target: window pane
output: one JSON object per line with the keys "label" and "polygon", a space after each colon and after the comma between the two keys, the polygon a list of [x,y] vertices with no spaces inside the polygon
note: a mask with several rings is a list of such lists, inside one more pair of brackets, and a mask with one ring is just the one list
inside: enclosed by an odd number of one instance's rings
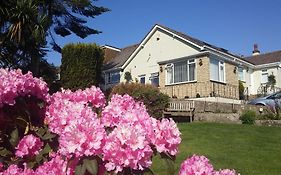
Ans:
{"label": "window pane", "polygon": [[140,79],[140,83],[143,84],[145,84],[145,77],[141,77]]}
{"label": "window pane", "polygon": [[215,59],[210,59],[210,79],[212,80],[219,81],[219,65],[218,67],[219,61]]}
{"label": "window pane", "polygon": [[268,73],[262,73],[261,78],[261,83],[267,83],[268,81]]}
{"label": "window pane", "polygon": [[111,82],[114,83],[119,83],[120,81],[120,76],[119,72],[115,72],[117,73],[112,73],[111,76]]}
{"label": "window pane", "polygon": [[159,74],[157,71],[156,73],[152,73],[150,78],[151,84],[157,87],[159,86]]}
{"label": "window pane", "polygon": [[151,82],[151,84],[158,87],[159,85],[159,77],[152,77]]}
{"label": "window pane", "polygon": [[167,78],[166,83],[168,84],[172,84],[173,82],[173,68],[174,67],[170,66],[168,67],[167,68]]}
{"label": "window pane", "polygon": [[244,75],[243,68],[239,67],[238,70],[239,81],[240,80],[244,80]]}
{"label": "window pane", "polygon": [[187,62],[185,61],[181,62],[178,62],[174,64],[174,83],[188,81],[187,74]]}
{"label": "window pane", "polygon": [[194,81],[195,79],[195,63],[193,63],[189,65],[189,81]]}

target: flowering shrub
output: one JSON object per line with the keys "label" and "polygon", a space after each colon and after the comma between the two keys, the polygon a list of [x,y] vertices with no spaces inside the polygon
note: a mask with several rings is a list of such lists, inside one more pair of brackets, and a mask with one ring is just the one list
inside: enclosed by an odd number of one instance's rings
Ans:
{"label": "flowering shrub", "polygon": [[210,163],[208,159],[204,156],[193,155],[192,157],[187,159],[182,163],[180,168],[179,175],[236,175],[236,174],[235,170],[223,169],[225,170],[215,171],[213,167]]}
{"label": "flowering shrub", "polygon": [[22,138],[16,148],[17,151],[15,153],[16,156],[20,157],[27,156],[31,156],[39,154],[39,150],[40,151],[43,144],[40,140],[40,139],[30,134],[31,135],[27,135]]}
{"label": "flowering shrub", "polygon": [[47,85],[43,80],[36,78],[33,77],[31,72],[26,73],[28,74],[23,75],[21,70],[15,70],[9,71],[6,69],[0,69],[0,95],[1,93],[0,100],[0,107],[3,107],[4,104],[13,105],[15,104],[15,99],[20,96],[32,95],[40,99],[47,100],[48,96],[48,89]]}
{"label": "flowering shrub", "polygon": [[[159,153],[165,158],[173,159],[178,152],[178,147],[181,141],[180,132],[175,123],[172,119],[167,119],[157,120],[149,115],[144,105],[136,101],[128,95],[113,95],[107,106],[104,95],[99,88],[93,87],[73,92],[69,90],[63,90],[50,96],[46,84],[42,80],[32,77],[31,73],[23,75],[20,70],[15,71],[11,71],[0,69],[1,75],[4,83],[0,82],[0,122],[4,127],[0,127],[0,134],[4,133],[5,137],[1,138],[0,142],[4,147],[0,146],[1,161],[0,164],[0,175],[17,174],[29,175],[54,174],[58,175],[87,174],[105,174],[105,172],[123,174],[142,174],[149,169],[152,164],[152,157]],[[190,160],[185,161],[179,173],[184,174],[188,172],[194,173],[199,170],[205,173],[211,172],[223,175],[228,174],[234,171],[228,170],[221,170],[217,172],[213,171],[212,167],[208,162],[207,158],[195,157]]]}

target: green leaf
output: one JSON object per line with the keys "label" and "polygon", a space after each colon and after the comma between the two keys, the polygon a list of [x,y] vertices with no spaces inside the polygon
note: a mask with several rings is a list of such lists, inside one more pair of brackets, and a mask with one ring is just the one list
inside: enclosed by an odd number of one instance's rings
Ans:
{"label": "green leaf", "polygon": [[146,168],[148,169],[145,169],[144,174],[145,175],[154,175],[154,173],[150,168]]}
{"label": "green leaf", "polygon": [[9,141],[13,147],[15,147],[17,145],[19,137],[18,129],[17,128],[13,130],[10,136],[10,137]]}
{"label": "green leaf", "polygon": [[86,171],[86,169],[84,165],[83,167],[80,163],[80,165],[77,165],[75,169],[75,175],[84,175]]}
{"label": "green leaf", "polygon": [[86,159],[84,159],[83,162],[83,166],[85,166],[86,170],[93,175],[97,175],[98,171],[98,165],[97,160],[93,159],[92,160]]}
{"label": "green leaf", "polygon": [[57,136],[56,135],[49,132],[48,132],[41,138],[44,140],[48,140],[53,138]]}
{"label": "green leaf", "polygon": [[0,157],[6,157],[10,155],[12,155],[12,153],[10,151],[3,147],[0,147]]}
{"label": "green leaf", "polygon": [[43,135],[46,133],[47,129],[45,128],[39,127],[41,128],[37,128],[33,129],[35,130],[37,135],[42,139]]}
{"label": "green leaf", "polygon": [[42,151],[39,153],[43,155],[44,154],[49,154],[47,153],[51,152],[52,149],[48,143],[44,146],[44,147]]}
{"label": "green leaf", "polygon": [[166,165],[167,169],[166,167],[167,174],[174,175],[175,174],[175,170],[174,161],[170,159],[164,159],[166,163],[167,167]]}

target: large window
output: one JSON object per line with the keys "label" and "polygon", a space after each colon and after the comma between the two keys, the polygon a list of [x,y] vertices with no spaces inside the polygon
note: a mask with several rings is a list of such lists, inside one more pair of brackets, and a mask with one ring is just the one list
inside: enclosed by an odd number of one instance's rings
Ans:
{"label": "large window", "polygon": [[195,81],[195,60],[193,59],[190,60],[177,62],[176,63],[168,64],[166,68],[166,84],[170,84],[177,83],[186,82]]}
{"label": "large window", "polygon": [[210,79],[212,80],[221,82],[225,82],[225,63],[222,61],[215,59],[211,58],[210,61]]}
{"label": "large window", "polygon": [[115,71],[117,72],[108,72],[106,75],[106,82],[109,84],[119,83],[120,81],[120,75],[119,71]]}
{"label": "large window", "polygon": [[268,82],[268,73],[266,69],[264,70],[262,70],[261,73],[261,83],[264,84]]}

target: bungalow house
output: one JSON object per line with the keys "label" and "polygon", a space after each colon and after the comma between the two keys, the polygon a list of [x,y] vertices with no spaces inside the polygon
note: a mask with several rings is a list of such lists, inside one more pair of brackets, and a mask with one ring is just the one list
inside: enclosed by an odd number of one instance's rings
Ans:
{"label": "bungalow house", "polygon": [[[242,58],[224,49],[194,38],[164,26],[156,24],[149,32],[139,44],[120,49],[106,46],[104,48],[105,52],[109,52],[109,50],[115,50],[116,55],[105,64],[103,73],[105,81],[102,87],[104,89],[111,87],[120,82],[125,82],[125,73],[130,72],[133,81],[146,84],[152,84],[159,87],[161,91],[167,94],[171,97],[184,98],[207,97],[214,97],[212,96],[234,99],[239,99],[239,80],[243,81],[246,88],[249,93],[255,93],[257,85],[254,78],[259,74],[255,72],[264,70],[264,65],[260,66],[259,62],[252,61],[257,57],[246,58]],[[276,71],[274,74],[278,74]]]}

